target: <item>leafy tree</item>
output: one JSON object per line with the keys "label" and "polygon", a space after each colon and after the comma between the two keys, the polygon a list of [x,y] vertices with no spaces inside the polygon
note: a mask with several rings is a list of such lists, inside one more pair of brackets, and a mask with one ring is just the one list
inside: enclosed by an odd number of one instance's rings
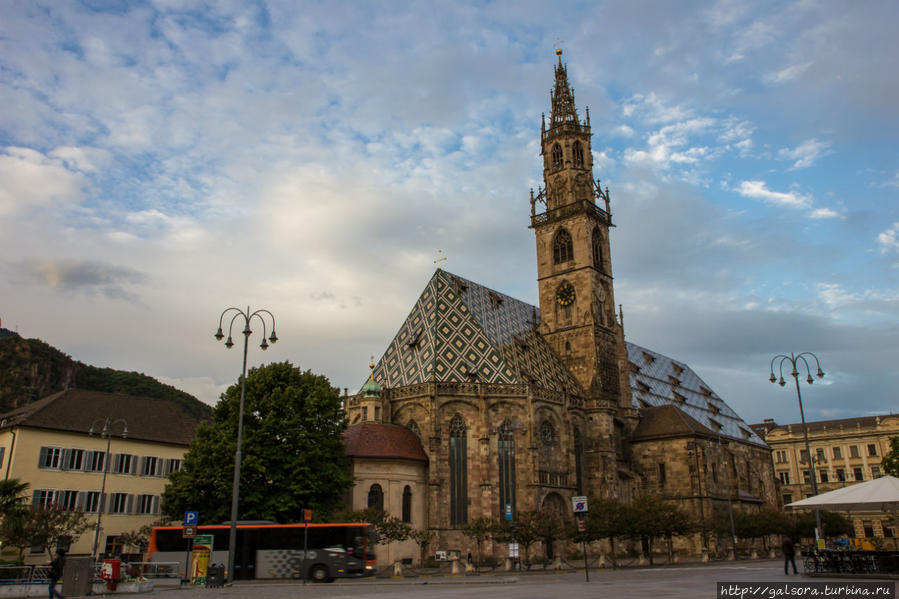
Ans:
{"label": "leafy tree", "polygon": [[417,543],[420,551],[420,560],[421,564],[425,564],[427,549],[435,533],[426,529],[419,530],[411,530],[408,537]]}
{"label": "leafy tree", "polygon": [[881,467],[884,473],[884,474],[896,477],[899,477],[899,436],[895,436],[890,439],[890,449],[883,457],[881,461]]}
{"label": "leafy tree", "polygon": [[19,551],[18,561],[22,563],[24,556],[24,551],[32,545],[32,536],[31,519],[32,509],[29,507],[24,507],[8,512],[0,521],[0,541],[2,541],[3,545],[17,548]]}
{"label": "leafy tree", "polygon": [[[301,520],[304,507],[329,514],[342,503],[342,497],[352,483],[342,438],[346,423],[338,389],[332,387],[326,377],[303,371],[284,361],[253,369],[247,374],[238,519],[258,519],[288,522]],[[234,457],[238,424],[240,382],[226,391],[214,409],[212,421],[200,425],[179,472],[173,473],[163,495],[162,513],[175,520],[186,510],[199,509],[205,523],[230,520]]]}
{"label": "leafy tree", "polygon": [[[628,506],[613,500],[598,500],[590,499],[590,510],[587,515],[585,524],[586,530],[583,536],[588,542],[605,539],[609,540],[613,568],[617,568],[617,563],[615,555],[615,543],[616,539],[626,535],[622,534],[626,529],[628,517]],[[580,538],[581,534],[572,529],[570,536],[574,538]]]}
{"label": "leafy tree", "polygon": [[382,543],[386,544],[408,540],[413,531],[410,525],[380,509],[372,506],[363,510],[342,510],[334,513],[330,519],[336,522],[364,522],[372,525],[377,535],[376,543]]}
{"label": "leafy tree", "polygon": [[163,519],[142,526],[136,531],[132,530],[121,534],[118,539],[123,547],[132,547],[137,549],[139,553],[144,553],[148,550],[150,537],[153,527],[167,525],[169,521]]}
{"label": "leafy tree", "polygon": [[69,544],[74,544],[84,532],[95,528],[96,524],[89,521],[81,510],[66,510],[58,506],[52,506],[46,509],[25,508],[21,511],[23,519],[21,525],[24,531],[31,538],[28,546],[43,545],[48,555],[52,558],[55,545],[63,539],[68,540]]}
{"label": "leafy tree", "polygon": [[463,535],[471,539],[475,540],[477,548],[477,561],[480,565],[482,561],[481,552],[481,546],[482,542],[490,538],[495,528],[496,524],[491,518],[481,517],[470,521],[462,530]]}
{"label": "leafy tree", "polygon": [[[552,529],[557,531],[553,536],[561,536],[562,526],[554,512],[536,511],[521,511],[516,514],[516,520],[509,526],[499,521],[494,521],[492,537],[500,541],[513,541],[519,543],[519,548],[523,556],[522,562],[526,569],[530,569],[530,549],[533,544],[543,539],[548,531]],[[556,520],[555,530],[551,520]]]}

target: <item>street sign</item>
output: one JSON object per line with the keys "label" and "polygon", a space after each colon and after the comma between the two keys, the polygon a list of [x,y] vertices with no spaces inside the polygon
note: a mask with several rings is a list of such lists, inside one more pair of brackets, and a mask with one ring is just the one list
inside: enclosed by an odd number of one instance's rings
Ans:
{"label": "street sign", "polygon": [[512,519],[512,505],[510,504],[506,504],[505,509],[505,517],[507,521],[511,521]]}
{"label": "street sign", "polygon": [[587,496],[576,496],[571,499],[572,500],[573,512],[577,514],[580,513],[588,513]]}
{"label": "street sign", "polygon": [[311,521],[312,519],[312,510],[308,509],[304,509],[303,512],[303,519],[306,521]]}
{"label": "street sign", "polygon": [[186,539],[190,538],[194,538],[196,535],[196,527],[192,525],[184,525],[182,533],[182,538]]}
{"label": "street sign", "polygon": [[519,544],[516,542],[510,542],[509,545],[509,557],[514,558],[519,557]]}
{"label": "street sign", "polygon": [[199,511],[186,511],[184,514],[184,521],[183,523],[185,526],[190,525],[194,525],[194,526],[198,524],[198,517]]}
{"label": "street sign", "polygon": [[577,522],[577,526],[578,532],[582,532],[580,533],[586,532],[586,524],[584,519],[578,517]]}

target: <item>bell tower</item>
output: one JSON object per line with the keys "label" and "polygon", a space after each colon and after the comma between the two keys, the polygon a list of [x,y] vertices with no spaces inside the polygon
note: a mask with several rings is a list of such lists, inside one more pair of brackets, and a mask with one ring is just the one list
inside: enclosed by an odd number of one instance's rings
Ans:
{"label": "bell tower", "polygon": [[[616,318],[610,255],[609,231],[612,226],[608,188],[604,192],[593,176],[589,108],[584,121],[579,119],[561,50],[557,50],[558,60],[551,97],[551,111],[548,126],[544,115],[541,134],[544,185],[537,193],[531,192],[531,227],[536,232],[540,318],[540,331],[595,403],[607,408],[630,408],[630,399],[626,352],[622,327]],[[537,214],[537,202],[545,205],[545,211]]]}

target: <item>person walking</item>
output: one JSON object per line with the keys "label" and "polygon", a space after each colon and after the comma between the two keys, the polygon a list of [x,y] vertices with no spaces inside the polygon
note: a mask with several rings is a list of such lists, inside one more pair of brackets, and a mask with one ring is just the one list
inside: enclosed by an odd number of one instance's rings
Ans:
{"label": "person walking", "polygon": [[62,576],[65,564],[65,549],[59,548],[56,552],[57,557],[50,563],[50,580],[48,588],[49,599],[64,599],[63,595],[55,588],[59,580]]}
{"label": "person walking", "polygon": [[789,573],[788,568],[789,564],[792,564],[794,574],[798,574],[798,573],[795,561],[795,545],[793,539],[790,537],[786,537],[783,542],[782,549],[784,557],[784,571],[787,576]]}

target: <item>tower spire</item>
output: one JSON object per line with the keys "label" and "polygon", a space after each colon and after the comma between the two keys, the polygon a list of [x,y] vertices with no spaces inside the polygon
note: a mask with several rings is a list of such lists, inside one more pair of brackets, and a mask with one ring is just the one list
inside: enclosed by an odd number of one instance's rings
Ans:
{"label": "tower spire", "polygon": [[555,69],[555,82],[551,97],[551,127],[556,127],[565,124],[571,124],[578,125],[579,121],[575,107],[573,91],[570,87],[567,76],[567,66],[561,61],[562,49],[557,49],[558,63]]}

